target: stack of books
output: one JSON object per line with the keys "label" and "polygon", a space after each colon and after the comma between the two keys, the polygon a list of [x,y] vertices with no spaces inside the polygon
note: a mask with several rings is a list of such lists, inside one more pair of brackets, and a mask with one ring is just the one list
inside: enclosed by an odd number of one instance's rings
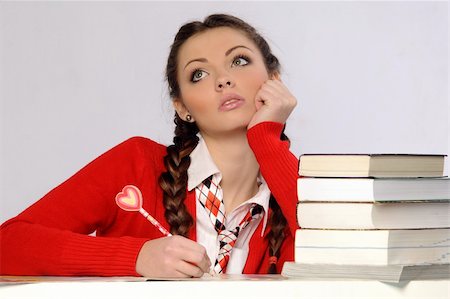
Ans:
{"label": "stack of books", "polygon": [[420,279],[450,278],[450,179],[443,176],[445,155],[402,155],[379,154],[375,155],[301,155],[299,167],[297,218],[301,229],[297,230],[295,238],[295,262],[286,262],[283,268],[282,275],[289,277],[355,279],[375,279],[383,281],[394,281]]}

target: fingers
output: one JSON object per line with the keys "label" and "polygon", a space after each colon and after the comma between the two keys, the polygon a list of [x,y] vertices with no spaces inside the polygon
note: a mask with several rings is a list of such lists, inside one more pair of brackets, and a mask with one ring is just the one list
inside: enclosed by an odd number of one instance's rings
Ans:
{"label": "fingers", "polygon": [[289,99],[293,97],[290,93],[290,92],[286,86],[281,80],[277,79],[273,80],[267,80],[260,89],[264,90],[268,90],[272,91],[272,92],[285,97],[279,98],[282,99]]}
{"label": "fingers", "polygon": [[136,263],[136,272],[144,276],[155,277],[200,277],[205,273],[209,272],[211,264],[205,248],[199,244],[182,236],[173,236],[151,240],[146,242],[139,253]]}
{"label": "fingers", "polygon": [[178,273],[181,277],[202,277],[205,272],[208,273],[209,269],[208,272],[204,271],[197,266],[193,264],[185,262],[186,261],[180,261],[176,268]]}
{"label": "fingers", "polygon": [[[280,87],[274,82],[282,83],[279,81],[271,80],[267,80],[261,87],[256,96],[256,100],[257,104],[261,105],[268,104],[266,101],[273,99],[279,95],[280,91]],[[261,107],[256,107],[259,108]]]}
{"label": "fingers", "polygon": [[209,272],[211,264],[210,260],[208,256],[205,248],[201,245],[191,240],[184,238],[180,239],[179,255],[180,259],[182,259],[187,262],[198,267],[201,271],[205,272]]}
{"label": "fingers", "polygon": [[290,92],[286,86],[279,80],[267,80],[261,87],[256,97],[256,101],[261,104],[270,105],[276,105],[284,107],[287,109],[292,109],[297,103],[296,99]]}
{"label": "fingers", "polygon": [[280,79],[279,76],[274,74],[271,79],[265,82],[255,96],[255,102],[256,112],[248,126],[250,128],[259,123],[266,121],[270,121],[282,123],[285,123],[287,119],[297,104],[296,98],[291,94],[289,90]]}

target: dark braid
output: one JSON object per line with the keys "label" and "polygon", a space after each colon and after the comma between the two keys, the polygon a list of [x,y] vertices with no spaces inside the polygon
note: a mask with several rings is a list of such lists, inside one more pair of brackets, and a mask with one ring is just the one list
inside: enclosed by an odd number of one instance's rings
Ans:
{"label": "dark braid", "polygon": [[[192,216],[187,212],[184,202],[186,196],[187,176],[187,170],[190,164],[189,155],[198,143],[198,139],[196,135],[198,128],[195,124],[183,121],[177,114],[174,121],[177,126],[175,130],[174,145],[168,146],[167,155],[164,159],[167,171],[160,176],[160,185],[164,191],[164,203],[166,210],[165,216],[169,224],[172,233],[186,236],[193,222]],[[241,31],[256,44],[262,55],[269,75],[273,75],[280,71],[280,64],[277,58],[273,55],[267,42],[252,26],[240,19],[233,16],[222,14],[214,14],[209,16],[202,22],[196,21],[185,24],[179,30],[171,47],[166,66],[166,77],[169,87],[170,96],[174,99],[181,99],[181,94],[177,78],[178,54],[180,48],[190,37],[213,28],[228,27]],[[270,246],[269,253],[275,263],[271,263],[268,273],[276,273],[276,260],[280,255],[280,251],[285,235],[286,220],[274,197],[271,196],[269,204],[272,211],[270,220],[271,231],[268,235],[268,241]],[[288,140],[283,130],[280,140]]]}
{"label": "dark braid", "polygon": [[190,164],[190,154],[197,145],[199,140],[196,135],[199,131],[195,123],[184,122],[176,113],[174,121],[176,125],[175,130],[175,136],[173,139],[174,144],[167,147],[167,154],[164,158],[164,163],[167,171],[161,174],[159,181],[160,186],[163,190],[163,201],[165,208],[165,217],[170,226],[170,233],[178,235],[187,236],[189,229],[193,223],[193,218],[188,212],[184,203],[186,196],[186,189],[188,177],[187,170]]}
{"label": "dark braid", "polygon": [[[277,273],[276,262],[280,255],[280,249],[285,237],[284,231],[286,227],[287,223],[286,219],[283,214],[276,200],[272,194],[271,194],[269,206],[272,212],[269,222],[272,230],[268,233],[267,238],[269,242],[269,256],[276,258],[272,260],[269,266],[268,274],[273,274]],[[286,141],[290,143],[289,138],[285,134],[283,128],[280,138],[282,141]]]}
{"label": "dark braid", "polygon": [[267,236],[269,243],[269,256],[277,258],[269,264],[268,274],[273,274],[277,273],[276,262],[280,255],[280,249],[285,237],[284,230],[286,226],[286,220],[275,198],[271,194],[269,205],[272,211],[271,218],[270,216],[269,222],[271,226],[271,230]]}

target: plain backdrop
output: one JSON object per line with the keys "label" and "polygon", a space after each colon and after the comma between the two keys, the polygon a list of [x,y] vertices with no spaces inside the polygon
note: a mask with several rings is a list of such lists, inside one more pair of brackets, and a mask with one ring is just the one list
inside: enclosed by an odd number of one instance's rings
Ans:
{"label": "plain backdrop", "polygon": [[146,136],[164,144],[170,143],[173,135],[173,111],[164,79],[164,69],[170,44],[180,25],[216,12],[232,13],[254,25],[267,39],[283,66],[282,79],[300,102],[287,123],[287,133],[292,142],[291,148],[295,155],[306,153],[396,153],[449,154],[448,53],[448,2],[356,2],[352,1],[314,2],[216,2],[4,2],[0,4],[0,96],[1,100],[0,195],[0,223],[14,216],[74,173],[90,161],[119,142],[136,135]]}

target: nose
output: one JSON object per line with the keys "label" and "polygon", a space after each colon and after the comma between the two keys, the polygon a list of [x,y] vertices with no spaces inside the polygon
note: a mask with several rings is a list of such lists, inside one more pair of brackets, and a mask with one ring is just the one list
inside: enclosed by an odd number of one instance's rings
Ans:
{"label": "nose", "polygon": [[227,87],[233,87],[234,85],[234,80],[231,79],[230,76],[226,75],[227,76],[222,76],[217,79],[216,86],[216,90],[220,91]]}

